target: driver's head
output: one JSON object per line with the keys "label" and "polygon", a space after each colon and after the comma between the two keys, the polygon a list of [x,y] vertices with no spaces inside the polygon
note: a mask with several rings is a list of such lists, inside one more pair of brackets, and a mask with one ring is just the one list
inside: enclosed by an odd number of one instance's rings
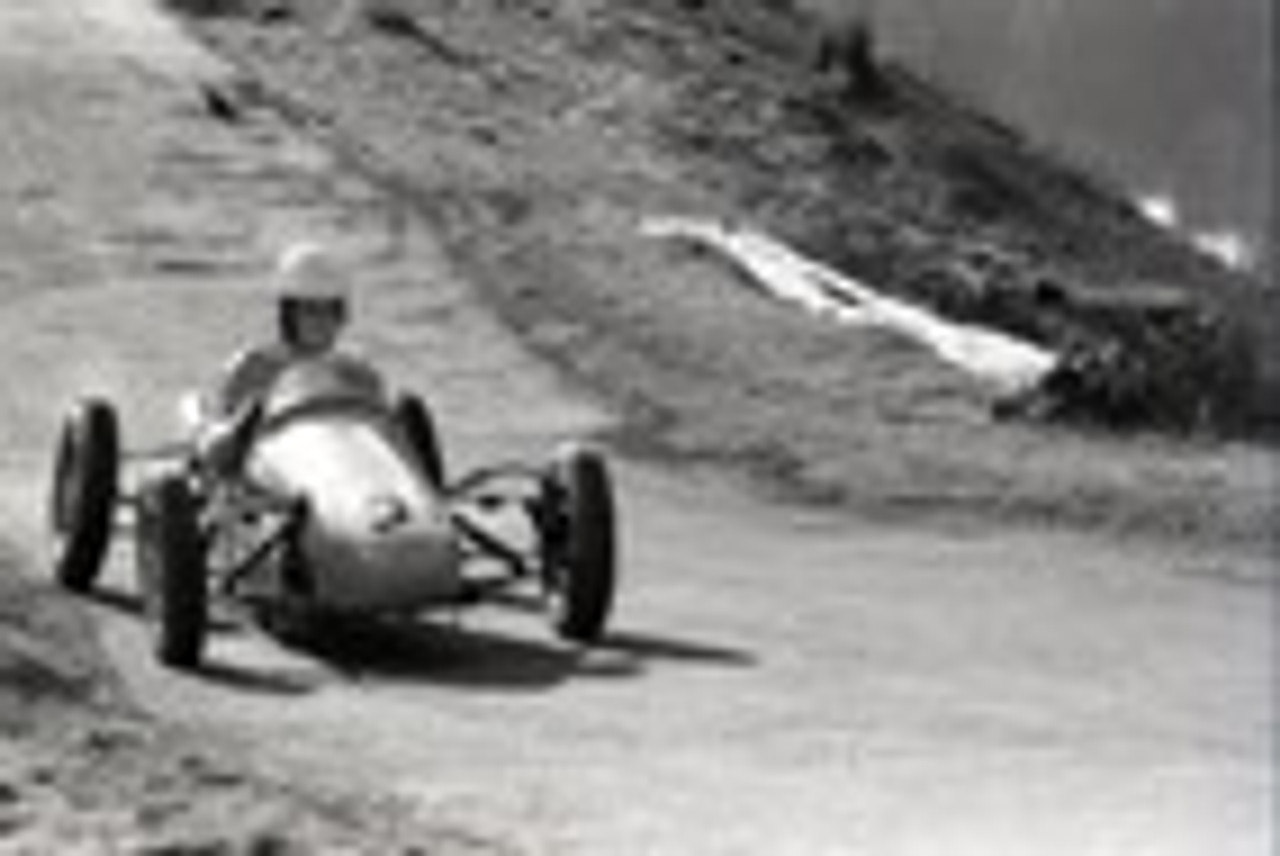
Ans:
{"label": "driver's head", "polygon": [[303,353],[322,353],[332,348],[346,323],[349,310],[350,297],[345,271],[335,258],[318,243],[300,242],[288,246],[279,256],[276,268],[276,279],[278,318],[281,337],[288,346]]}

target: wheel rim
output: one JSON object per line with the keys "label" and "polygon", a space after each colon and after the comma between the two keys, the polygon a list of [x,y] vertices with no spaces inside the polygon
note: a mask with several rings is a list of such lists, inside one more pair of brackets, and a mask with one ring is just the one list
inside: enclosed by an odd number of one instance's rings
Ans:
{"label": "wheel rim", "polygon": [[76,511],[77,497],[83,490],[84,477],[80,463],[81,454],[80,445],[73,429],[64,431],[60,444],[55,467],[53,496],[51,502],[51,515],[53,532],[60,537],[66,535]]}
{"label": "wheel rim", "polygon": [[565,506],[565,490],[558,473],[553,471],[544,481],[542,503],[538,511],[536,523],[542,541],[540,578],[544,597],[558,617],[564,608],[567,573],[564,565],[566,554],[567,510]]}

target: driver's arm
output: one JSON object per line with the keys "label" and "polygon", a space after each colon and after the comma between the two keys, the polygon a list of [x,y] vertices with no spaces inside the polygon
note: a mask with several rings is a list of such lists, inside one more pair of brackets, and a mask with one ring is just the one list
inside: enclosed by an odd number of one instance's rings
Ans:
{"label": "driver's arm", "polygon": [[235,355],[224,368],[216,383],[211,386],[206,404],[206,416],[214,420],[233,419],[248,407],[263,401],[280,374],[289,363],[289,358],[280,348],[268,346],[244,351]]}
{"label": "driver's arm", "polygon": [[202,399],[202,415],[194,437],[196,459],[216,473],[229,474],[239,470],[245,450],[261,419],[265,396],[287,361],[276,349],[265,348],[245,351],[235,356],[224,369],[219,379]]}

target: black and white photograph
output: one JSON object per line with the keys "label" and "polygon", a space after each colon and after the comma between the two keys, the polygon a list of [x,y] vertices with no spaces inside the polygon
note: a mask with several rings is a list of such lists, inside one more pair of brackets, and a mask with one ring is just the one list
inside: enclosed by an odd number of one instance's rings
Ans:
{"label": "black and white photograph", "polygon": [[1262,0],[0,0],[0,855],[33,856],[1259,856],[1276,854],[1280,771],[1280,291],[1275,282],[1275,8]]}

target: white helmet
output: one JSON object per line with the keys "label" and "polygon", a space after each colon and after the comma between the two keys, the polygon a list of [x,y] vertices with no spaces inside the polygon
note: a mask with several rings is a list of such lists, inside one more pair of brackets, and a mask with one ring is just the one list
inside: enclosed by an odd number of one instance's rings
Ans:
{"label": "white helmet", "polygon": [[282,303],[286,301],[309,301],[338,302],[345,306],[350,300],[350,289],[347,279],[347,273],[335,257],[319,244],[311,241],[301,241],[289,245],[280,254],[277,260],[275,275],[277,300]]}

